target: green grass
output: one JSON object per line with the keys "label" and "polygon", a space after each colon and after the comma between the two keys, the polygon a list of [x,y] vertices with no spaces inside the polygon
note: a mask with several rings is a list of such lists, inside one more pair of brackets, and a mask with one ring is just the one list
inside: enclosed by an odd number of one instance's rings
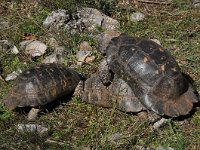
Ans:
{"label": "green grass", "polygon": [[[154,38],[160,40],[162,45],[169,50],[174,55],[180,66],[183,72],[191,76],[193,80],[198,92],[200,91],[200,58],[199,43],[200,39],[199,28],[199,10],[192,8],[190,0],[175,0],[172,5],[164,5],[140,3],[137,6],[132,3],[127,6],[117,3],[123,1],[87,0],[82,1],[74,0],[56,0],[58,1],[48,0],[41,1],[38,4],[31,2],[13,0],[9,3],[3,1],[0,5],[0,10],[6,9],[0,15],[0,17],[9,22],[9,28],[0,29],[0,39],[7,39],[13,42],[19,49],[19,44],[22,40],[23,34],[27,32],[36,35],[42,42],[47,43],[50,38],[53,37],[66,47],[66,51],[64,55],[64,62],[66,66],[74,65],[76,58],[76,54],[79,44],[84,41],[88,41],[93,48],[92,54],[96,56],[96,60],[91,64],[76,69],[89,75],[95,72],[102,57],[96,50],[96,41],[85,34],[70,35],[61,31],[49,31],[42,27],[42,22],[51,11],[58,9],[66,9],[71,12],[75,11],[77,6],[89,6],[99,9],[108,15],[120,21],[121,25],[120,31],[128,33],[132,35],[149,38]],[[38,118],[34,123],[40,124],[48,127],[49,131],[42,135],[31,133],[22,133],[17,130],[16,126],[20,123],[29,123],[26,118],[27,114],[26,110],[9,111],[0,102],[0,149],[60,149],[82,149],[85,147],[93,149],[118,149],[122,150],[127,149],[140,149],[137,147],[150,147],[154,149],[160,145],[167,147],[171,147],[177,150],[198,150],[200,146],[200,111],[198,107],[183,123],[174,120],[170,121],[163,127],[157,130],[153,130],[147,119],[142,119],[135,115],[123,113],[114,109],[102,108],[83,103],[80,99],[73,97],[70,101],[60,102],[60,104],[52,109],[43,109]],[[23,54],[21,49],[20,54],[16,55],[0,52],[0,62],[3,66],[4,71],[2,75],[4,77],[9,73],[18,69],[24,70],[41,63],[42,59],[53,52],[53,48],[48,47],[47,53],[43,56],[33,60]],[[129,19],[128,15],[134,11],[138,11],[143,12],[146,16],[145,20],[133,24]],[[0,101],[4,98],[13,84],[13,81],[5,82],[0,80]],[[114,141],[110,140],[110,136],[120,134],[119,140]],[[97,27],[98,33],[103,30]]]}

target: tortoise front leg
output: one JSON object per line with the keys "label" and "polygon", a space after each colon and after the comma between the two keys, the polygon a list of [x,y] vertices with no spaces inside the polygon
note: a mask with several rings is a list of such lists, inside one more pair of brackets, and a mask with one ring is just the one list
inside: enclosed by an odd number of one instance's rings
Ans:
{"label": "tortoise front leg", "polygon": [[112,83],[114,77],[114,73],[111,71],[109,67],[106,59],[103,59],[99,66],[98,71],[98,77],[99,75],[101,82],[102,80],[103,85],[108,86]]}
{"label": "tortoise front leg", "polygon": [[37,117],[39,111],[40,111],[39,107],[34,107],[36,108],[31,108],[31,109],[28,114],[28,120],[30,121],[34,121]]}

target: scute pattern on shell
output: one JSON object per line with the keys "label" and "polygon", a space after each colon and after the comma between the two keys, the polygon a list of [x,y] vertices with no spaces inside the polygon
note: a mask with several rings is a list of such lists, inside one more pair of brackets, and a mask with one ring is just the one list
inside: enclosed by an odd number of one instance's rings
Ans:
{"label": "scute pattern on shell", "polygon": [[71,94],[75,89],[81,78],[80,74],[73,70],[62,65],[58,64],[44,64],[28,70],[26,70],[21,74],[19,75],[10,91],[6,97],[3,101],[7,107],[11,109],[15,109],[17,107],[33,106],[44,105],[52,101],[61,96],[68,95],[66,94]]}
{"label": "scute pattern on shell", "polygon": [[173,56],[166,50],[158,44],[150,40],[146,39],[135,38],[125,34],[121,34],[120,36],[112,39],[108,46],[106,50],[107,61],[110,69],[121,78],[125,80],[132,89],[137,97],[144,105],[144,106],[160,115],[166,115],[172,117],[177,117],[181,115],[186,115],[191,111],[194,102],[198,102],[198,98],[194,95],[193,89],[187,80],[183,76],[177,63]]}
{"label": "scute pattern on shell", "polygon": [[107,107],[113,107],[121,111],[126,112],[138,112],[144,110],[146,110],[145,109],[139,100],[135,97],[134,93],[131,89],[126,82],[121,79],[120,79],[115,76],[112,82],[109,86],[105,86],[101,81],[101,80],[98,75],[97,75],[88,79],[83,83],[84,85],[84,87],[79,87],[83,89],[83,90],[80,96],[82,100],[88,103],[94,104],[98,106]]}

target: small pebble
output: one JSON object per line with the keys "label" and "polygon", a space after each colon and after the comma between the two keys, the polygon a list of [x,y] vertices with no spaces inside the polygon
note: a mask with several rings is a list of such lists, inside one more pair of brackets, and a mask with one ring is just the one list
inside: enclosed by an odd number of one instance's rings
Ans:
{"label": "small pebble", "polygon": [[35,132],[40,134],[44,133],[48,131],[48,128],[42,126],[37,124],[18,124],[17,127],[18,130],[24,132]]}
{"label": "small pebble", "polygon": [[10,81],[16,79],[19,74],[23,72],[19,69],[20,70],[14,71],[6,76],[5,81]]}
{"label": "small pebble", "polygon": [[142,20],[146,17],[145,16],[143,13],[139,12],[137,12],[133,13],[130,17],[130,20],[134,22],[137,22]]}

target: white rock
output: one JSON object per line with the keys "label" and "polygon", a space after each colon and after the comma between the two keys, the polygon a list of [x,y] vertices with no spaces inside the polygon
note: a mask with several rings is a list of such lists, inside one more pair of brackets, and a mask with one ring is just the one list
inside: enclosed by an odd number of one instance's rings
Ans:
{"label": "white rock", "polygon": [[43,133],[48,131],[48,128],[42,126],[37,124],[18,124],[17,127],[18,130],[24,132],[34,132],[42,134]]}
{"label": "white rock", "polygon": [[52,12],[45,20],[43,23],[43,26],[47,28],[59,29],[63,29],[66,30],[71,33],[80,32],[82,32],[85,28],[90,31],[95,31],[97,26],[99,26],[107,30],[114,30],[118,29],[120,25],[118,21],[107,16],[99,11],[99,10],[92,8],[84,7],[86,8],[82,8],[75,13],[69,14],[66,10],[62,9],[57,10]]}
{"label": "white rock", "polygon": [[48,56],[41,62],[44,63],[62,63],[63,61],[62,55],[59,53],[55,53],[53,54]]}
{"label": "white rock", "polygon": [[101,26],[104,18],[101,12],[96,9],[90,8],[84,7],[86,8],[84,8],[80,10],[79,11],[79,12],[81,16],[81,18],[84,24],[88,30],[92,31],[96,29],[96,26]]}
{"label": "white rock", "polygon": [[37,40],[25,40],[27,41],[23,41],[19,44],[21,45],[21,49],[25,49],[25,54],[31,55],[33,57],[40,56],[44,54],[46,52],[47,46],[43,43]]}
{"label": "white rock", "polygon": [[13,54],[18,54],[19,52],[19,51],[15,45],[11,51]]}
{"label": "white rock", "polygon": [[23,72],[19,69],[20,70],[14,71],[6,76],[5,81],[8,81],[16,79],[19,74]]}
{"label": "white rock", "polygon": [[109,31],[112,30],[116,30],[120,27],[120,23],[116,20],[108,16],[104,16],[104,19],[102,23],[102,27],[107,30]]}
{"label": "white rock", "polygon": [[143,20],[145,17],[146,16],[142,13],[140,12],[136,12],[132,14],[131,13],[130,19],[131,21],[136,22]]}
{"label": "white rock", "polygon": [[99,10],[92,8],[82,8],[84,9],[80,10],[80,14],[82,19],[83,19],[83,22],[87,29],[91,31],[95,30],[97,26],[99,26],[107,30],[114,30],[118,29],[120,25],[118,21],[108,16],[107,16],[99,11]]}
{"label": "white rock", "polygon": [[80,65],[82,65],[85,61],[85,59],[91,55],[91,51],[86,51],[80,50],[82,51],[78,51],[76,55],[76,56],[78,60],[77,64]]}
{"label": "white rock", "polygon": [[70,18],[69,14],[67,14],[67,11],[63,9],[59,9],[59,10],[54,11],[47,17],[43,23],[43,26],[47,28],[56,28],[58,29],[66,24],[66,23]]}

